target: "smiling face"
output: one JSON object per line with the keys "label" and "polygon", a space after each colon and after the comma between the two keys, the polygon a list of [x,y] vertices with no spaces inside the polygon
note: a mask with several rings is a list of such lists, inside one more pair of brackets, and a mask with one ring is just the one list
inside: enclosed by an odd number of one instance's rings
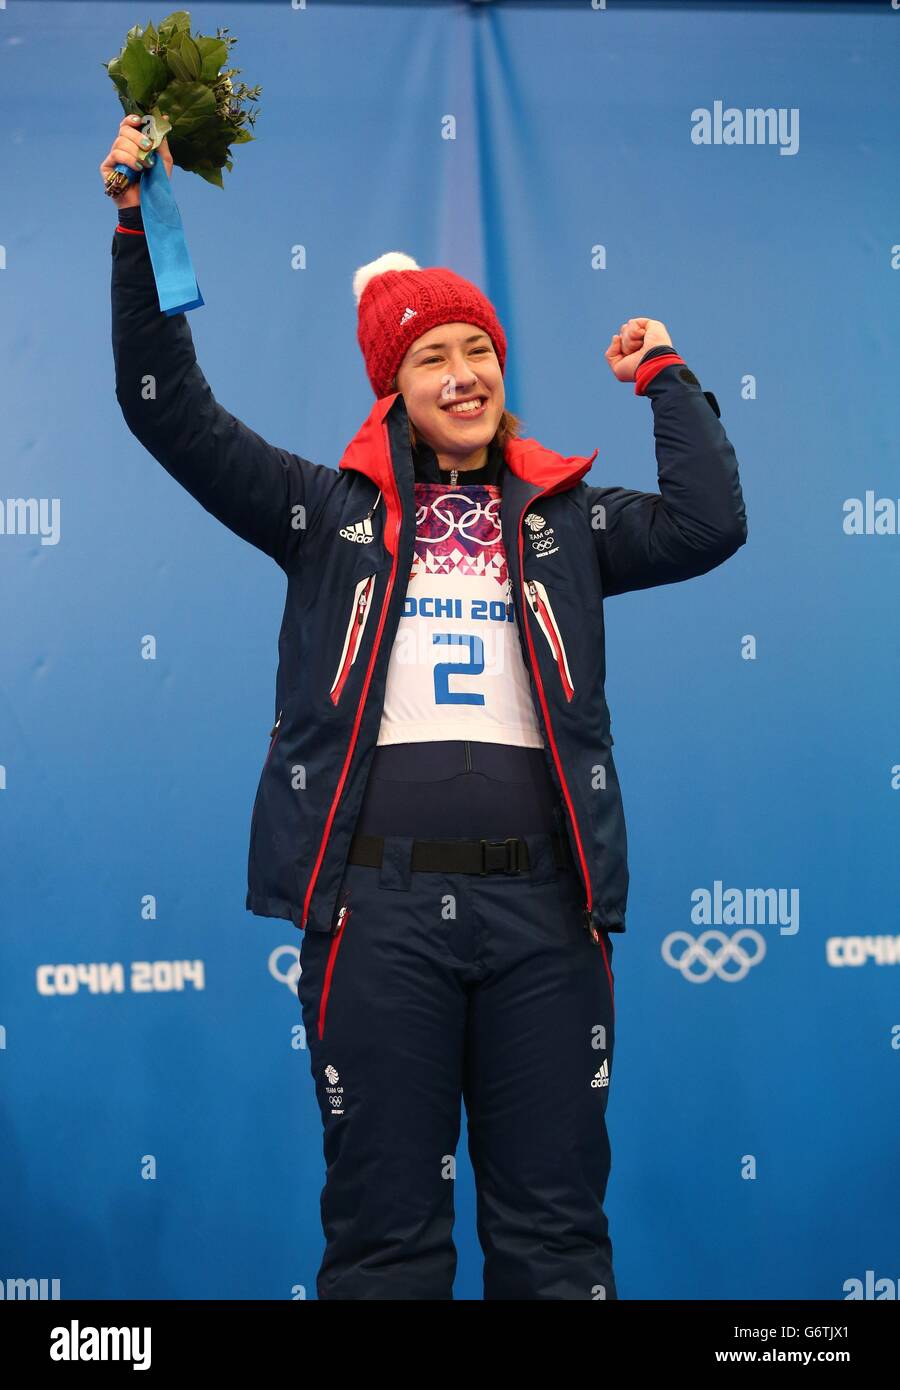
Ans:
{"label": "smiling face", "polygon": [[500,364],[489,335],[475,325],[463,323],[448,323],[429,330],[412,343],[396,375],[396,389],[402,393],[410,419],[417,432],[434,450],[439,457],[467,458],[488,445],[496,433],[505,406],[505,393]]}

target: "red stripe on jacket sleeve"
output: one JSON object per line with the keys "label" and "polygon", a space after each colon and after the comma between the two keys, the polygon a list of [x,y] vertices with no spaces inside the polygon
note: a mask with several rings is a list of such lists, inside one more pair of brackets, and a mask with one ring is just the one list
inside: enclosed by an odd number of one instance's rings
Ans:
{"label": "red stripe on jacket sleeve", "polygon": [[687,365],[683,360],[674,350],[670,353],[662,354],[638,365],[635,372],[635,394],[643,395],[649,382],[665,367],[676,364]]}
{"label": "red stripe on jacket sleeve", "polygon": [[118,232],[122,232],[127,234],[146,235],[142,229],[125,227],[120,224],[118,224],[115,229]]}

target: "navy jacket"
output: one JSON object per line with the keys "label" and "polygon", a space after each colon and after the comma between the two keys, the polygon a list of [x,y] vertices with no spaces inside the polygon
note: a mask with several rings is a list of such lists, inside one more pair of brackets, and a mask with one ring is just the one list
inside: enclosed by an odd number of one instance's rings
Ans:
{"label": "navy jacket", "polygon": [[[252,812],[246,907],[255,914],[291,919],[300,929],[329,930],[379,730],[389,658],[412,566],[415,526],[409,422],[402,393],[378,399],[333,470],[270,444],[217,403],[198,365],[186,314],[161,314],[145,237],[116,228],[112,248],[112,336],[117,398],[129,429],[172,476],[227,527],[272,557],[288,576],[275,688],[275,721]],[[714,569],[746,542],[747,525],[735,453],[720,422],[718,405],[672,348],[659,346],[644,355],[635,386],[651,400],[660,493],[585,483],[594,457],[563,457],[531,438],[508,441],[500,470],[501,526],[513,589],[515,619],[551,774],[565,811],[566,830],[584,887],[584,924],[588,929],[624,932],[628,883],[626,833],[605,692],[604,599],[628,591],[690,579]],[[119,225],[140,228],[140,208],[122,211]]]}

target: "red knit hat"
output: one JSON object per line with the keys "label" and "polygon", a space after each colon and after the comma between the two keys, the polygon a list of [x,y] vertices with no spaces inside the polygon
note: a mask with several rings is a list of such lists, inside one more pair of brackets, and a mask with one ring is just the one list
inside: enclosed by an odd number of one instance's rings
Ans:
{"label": "red knit hat", "polygon": [[506,359],[506,338],[493,305],[473,283],[444,267],[420,268],[412,257],[400,252],[389,252],[356,270],[353,279],[353,290],[358,306],[358,340],[365,360],[368,377],[378,400],[392,392],[394,377],[410,345],[431,328],[446,323],[471,323],[486,332],[491,339],[503,373]]}

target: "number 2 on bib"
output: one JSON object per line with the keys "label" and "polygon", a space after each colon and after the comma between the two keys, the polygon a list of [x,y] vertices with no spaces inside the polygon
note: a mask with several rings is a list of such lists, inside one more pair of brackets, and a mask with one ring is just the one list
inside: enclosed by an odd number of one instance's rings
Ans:
{"label": "number 2 on bib", "polygon": [[439,662],[434,669],[435,704],[460,704],[485,705],[484,694],[475,692],[451,691],[449,685],[450,675],[478,675],[484,672],[484,644],[480,637],[474,634],[438,633],[433,635],[433,643],[468,647],[468,662]]}

